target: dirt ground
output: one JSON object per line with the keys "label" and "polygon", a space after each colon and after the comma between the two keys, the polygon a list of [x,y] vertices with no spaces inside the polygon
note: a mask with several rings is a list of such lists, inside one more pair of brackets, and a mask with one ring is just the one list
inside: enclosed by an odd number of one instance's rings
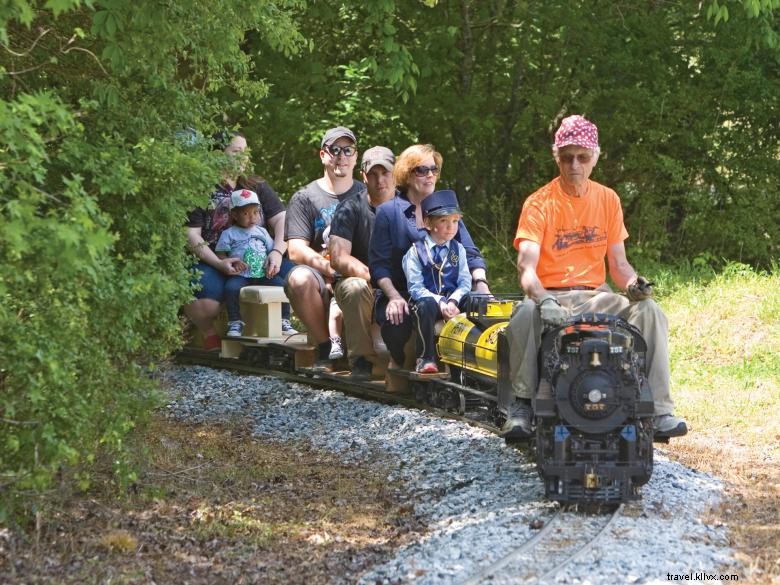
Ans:
{"label": "dirt ground", "polygon": [[393,486],[370,472],[340,462],[305,445],[271,444],[253,440],[242,427],[189,426],[158,419],[139,441],[139,458],[143,463],[141,473],[124,498],[116,498],[117,488],[107,483],[110,473],[96,479],[94,487],[84,494],[49,494],[36,525],[21,533],[0,528],[0,583],[44,583],[163,584],[324,583],[355,582],[361,573],[377,563],[424,528],[414,516],[411,507],[400,504]]}
{"label": "dirt ground", "polygon": [[[770,450],[761,451],[754,446],[740,445],[729,429],[716,429],[709,431],[694,432],[683,438],[674,440],[666,450],[669,456],[686,465],[722,478],[725,482],[727,499],[708,521],[728,526],[732,547],[736,550],[737,558],[746,566],[749,582],[761,584],[780,584],[780,467],[771,455]],[[775,441],[780,441],[780,437],[775,437]]]}
{"label": "dirt ground", "polygon": [[[110,461],[85,493],[54,492],[45,495],[35,525],[13,531],[0,527],[0,583],[135,584],[353,583],[368,569],[426,530],[409,505],[403,504],[396,486],[388,485],[383,477],[300,444],[272,444],[252,439],[240,421],[230,427],[179,424],[158,417],[149,428],[133,436],[140,473],[126,491],[113,486]],[[780,532],[780,471],[771,458],[708,433],[694,433],[665,447],[666,454],[686,465],[725,478],[729,500],[707,520],[728,525],[739,559],[748,567],[748,583],[780,583],[778,548]]]}

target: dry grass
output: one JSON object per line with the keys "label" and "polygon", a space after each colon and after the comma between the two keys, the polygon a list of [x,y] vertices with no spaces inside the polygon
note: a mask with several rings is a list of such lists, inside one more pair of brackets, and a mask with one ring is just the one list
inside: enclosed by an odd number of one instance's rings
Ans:
{"label": "dry grass", "polygon": [[667,450],[670,455],[685,464],[723,478],[726,482],[729,499],[710,519],[728,525],[734,547],[749,570],[749,581],[757,583],[780,583],[780,560],[777,553],[780,537],[780,275],[757,275],[749,271],[736,271],[718,277],[705,285],[690,284],[678,288],[673,295],[663,301],[671,325],[672,370],[673,390],[678,413],[686,417],[692,429],[687,437],[673,441]]}
{"label": "dry grass", "polygon": [[405,541],[419,526],[410,509],[399,505],[384,478],[302,445],[267,444],[250,438],[239,424],[224,427],[183,425],[157,418],[149,428],[133,437],[139,447],[140,478],[125,497],[116,500],[116,488],[95,489],[85,494],[51,496],[37,534],[33,526],[26,536],[0,530],[0,583],[41,583],[330,583],[336,574],[351,582]]}

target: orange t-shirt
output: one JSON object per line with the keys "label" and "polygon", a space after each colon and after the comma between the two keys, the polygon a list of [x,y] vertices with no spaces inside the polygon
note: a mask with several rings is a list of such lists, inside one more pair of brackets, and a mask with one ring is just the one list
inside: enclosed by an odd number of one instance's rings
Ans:
{"label": "orange t-shirt", "polygon": [[556,178],[528,197],[523,206],[513,246],[518,250],[521,240],[528,240],[538,243],[541,249],[537,272],[544,288],[579,286],[599,287],[606,281],[605,257],[609,246],[624,241],[628,236],[623,220],[623,212],[617,192],[589,179],[587,193],[580,197],[573,197],[565,194],[560,185],[560,178]]}

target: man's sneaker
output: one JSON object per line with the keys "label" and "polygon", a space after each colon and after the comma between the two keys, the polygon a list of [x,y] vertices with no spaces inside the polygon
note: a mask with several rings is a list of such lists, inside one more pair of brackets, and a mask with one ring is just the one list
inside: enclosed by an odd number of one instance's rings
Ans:
{"label": "man's sneaker", "polygon": [[344,351],[342,345],[342,341],[339,336],[330,337],[331,347],[330,352],[328,356],[330,360],[335,360],[344,357]]}
{"label": "man's sneaker", "polygon": [[653,418],[654,434],[655,437],[660,438],[679,437],[687,434],[687,425],[684,420],[671,414],[657,415]]}
{"label": "man's sneaker", "polygon": [[513,440],[521,440],[533,437],[533,429],[531,421],[532,415],[531,405],[527,401],[519,400],[515,400],[509,407],[506,416],[506,420],[500,431],[502,436],[506,439]]}
{"label": "man's sneaker", "polygon": [[373,364],[362,356],[357,357],[352,365],[350,377],[356,380],[369,380],[372,378],[373,368]]}
{"label": "man's sneaker", "polygon": [[238,337],[242,336],[244,327],[244,322],[240,320],[236,320],[234,321],[229,321],[226,335],[229,337]]}
{"label": "man's sneaker", "polygon": [[418,357],[416,365],[416,372],[423,374],[433,374],[439,372],[437,364],[433,361],[424,360]]}
{"label": "man's sneaker", "polygon": [[329,359],[325,358],[319,358],[313,363],[312,370],[316,372],[328,373],[333,372],[333,361]]}
{"label": "man's sneaker", "polygon": [[319,344],[317,350],[317,357],[312,367],[313,370],[319,372],[331,372],[333,369],[333,365],[332,361],[329,357],[329,353],[332,348],[331,341],[329,340]]}
{"label": "man's sneaker", "polygon": [[296,335],[299,333],[292,325],[290,319],[281,319],[281,327],[283,335],[288,336]]}

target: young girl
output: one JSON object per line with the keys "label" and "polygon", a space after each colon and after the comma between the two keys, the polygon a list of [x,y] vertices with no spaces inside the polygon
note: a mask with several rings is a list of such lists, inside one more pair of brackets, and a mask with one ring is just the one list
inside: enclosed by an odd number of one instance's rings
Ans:
{"label": "young girl", "polygon": [[422,200],[421,207],[425,225],[428,232],[424,240],[416,241],[404,256],[402,262],[408,285],[412,309],[417,321],[417,356],[416,371],[420,373],[438,373],[435,357],[434,332],[436,320],[441,319],[448,320],[461,313],[461,304],[471,290],[472,278],[468,267],[465,248],[460,243],[453,239],[458,230],[461,215],[456,195],[452,190],[433,192]]}
{"label": "young girl", "polygon": [[[228,315],[227,337],[235,337],[243,335],[244,323],[241,318],[239,298],[241,288],[248,285],[259,284],[282,286],[282,280],[267,278],[266,273],[268,256],[274,250],[274,241],[266,229],[257,225],[260,219],[260,203],[257,193],[247,189],[232,191],[230,198],[230,218],[233,225],[222,232],[216,246],[216,252],[219,257],[237,258],[241,261],[233,266],[242,271],[240,275],[228,277],[225,287],[225,303]],[[289,319],[289,304],[284,303],[282,307],[282,319]]]}

